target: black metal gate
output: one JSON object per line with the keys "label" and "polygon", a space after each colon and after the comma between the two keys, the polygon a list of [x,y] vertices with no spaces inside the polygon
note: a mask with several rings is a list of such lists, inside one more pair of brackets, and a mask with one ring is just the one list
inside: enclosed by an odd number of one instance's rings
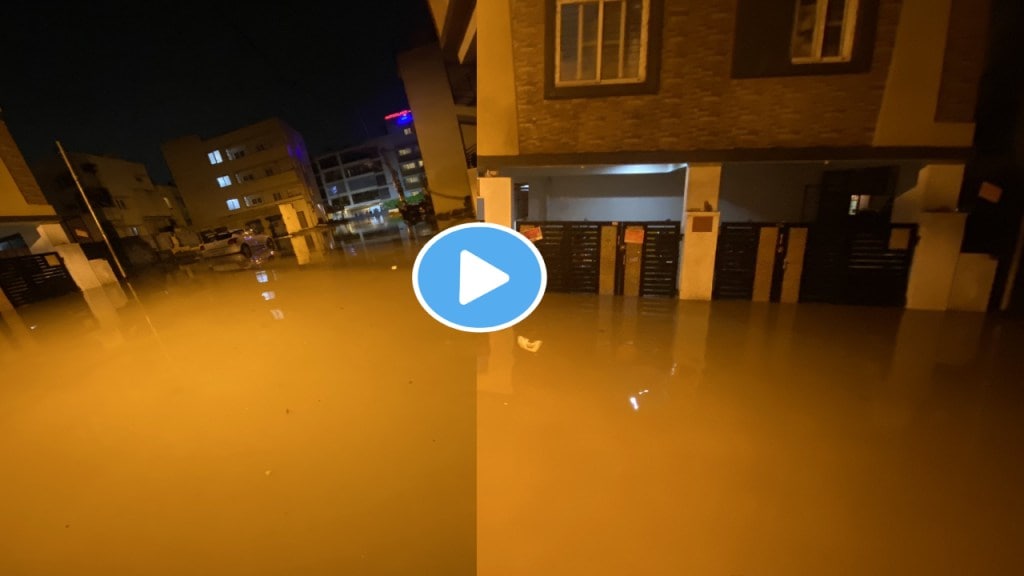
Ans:
{"label": "black metal gate", "polygon": [[597,293],[600,269],[601,223],[581,222],[549,222],[535,223],[521,222],[518,229],[540,228],[540,238],[533,241],[543,257],[547,270],[547,289],[556,292],[583,293]]}
{"label": "black metal gate", "polygon": [[[791,255],[790,234],[797,229],[806,229],[806,244],[793,271],[798,274],[799,302],[904,307],[910,268],[916,243],[917,226],[913,224],[893,224],[875,221],[852,221],[840,225],[752,223],[723,223],[720,227],[715,267],[713,299],[755,299],[759,254],[767,258],[762,273],[767,279],[765,300],[779,301],[785,276]],[[762,246],[764,228],[771,228],[765,236],[774,243],[770,246]]]}
{"label": "black metal gate", "polygon": [[555,292],[584,293],[601,293],[602,275],[611,274],[610,288],[607,293],[623,294],[631,292],[627,287],[632,281],[636,295],[671,297],[677,295],[680,237],[680,222],[534,222],[522,221],[517,224],[517,229],[530,237],[544,258],[548,276],[548,290]]}
{"label": "black metal gate", "polygon": [[13,305],[17,307],[78,291],[77,287],[57,253],[47,253],[20,257],[0,259],[0,286]]}
{"label": "black metal gate", "polygon": [[917,238],[917,224],[853,223],[842,226],[810,226],[801,284],[801,301],[857,305],[892,306],[901,307],[905,305],[909,274]]}
{"label": "black metal gate", "polygon": [[735,224],[721,223],[719,231],[712,294],[713,299],[731,299],[748,300],[752,299],[760,234],[760,229],[766,224]]}

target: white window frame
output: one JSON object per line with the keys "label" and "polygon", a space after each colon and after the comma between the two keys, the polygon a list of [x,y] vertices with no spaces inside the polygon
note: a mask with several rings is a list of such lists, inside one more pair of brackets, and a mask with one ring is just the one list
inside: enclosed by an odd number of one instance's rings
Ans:
{"label": "white window frame", "polygon": [[[626,0],[622,0],[623,8],[620,24],[619,67],[619,78],[601,80],[603,53],[604,8],[606,3],[619,0],[556,0],[554,52],[554,82],[556,87],[588,86],[622,84],[641,84],[646,82],[649,41],[650,15],[650,0],[642,0],[643,4],[641,23],[641,34],[638,77],[632,78],[622,78],[625,64],[625,26]],[[561,68],[562,6],[572,4],[587,4],[597,2],[598,10],[596,70],[596,80],[561,81]],[[583,39],[583,17],[578,19],[577,34],[577,72],[576,77],[580,75],[582,65]]]}
{"label": "white window frame", "polygon": [[241,204],[237,198],[231,198],[226,201],[226,204],[229,211],[233,211],[241,209]]}
{"label": "white window frame", "polygon": [[223,157],[220,150],[215,150],[207,154],[211,165],[219,164],[223,162]]}
{"label": "white window frame", "polygon": [[263,199],[262,195],[258,194],[244,196],[243,199],[246,207],[251,207],[259,205],[263,203]]}
{"label": "white window frame", "polygon": [[814,27],[811,56],[792,56],[800,15],[800,0],[795,0],[796,7],[791,35],[790,47],[791,61],[795,64],[836,63],[848,62],[852,59],[853,43],[855,37],[858,17],[859,0],[846,0],[843,18],[842,36],[840,42],[840,54],[836,56],[822,56],[823,43],[828,3],[832,0],[817,0],[816,18]]}
{"label": "white window frame", "polygon": [[231,186],[233,182],[230,176],[224,175],[226,176],[221,176],[217,177],[217,182],[220,188],[225,188]]}

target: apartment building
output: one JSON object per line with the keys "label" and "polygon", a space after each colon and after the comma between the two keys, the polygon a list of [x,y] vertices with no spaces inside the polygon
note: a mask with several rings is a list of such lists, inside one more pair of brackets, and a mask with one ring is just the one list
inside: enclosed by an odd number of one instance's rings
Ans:
{"label": "apartment building", "polygon": [[195,228],[199,230],[222,227],[231,228],[248,227],[281,236],[292,234],[314,226],[325,217],[322,205],[315,194],[316,184],[310,165],[307,149],[301,135],[280,119],[272,118],[223,134],[207,138],[195,135],[183,137],[163,144],[163,154]]}
{"label": "apartment building", "polygon": [[[478,4],[452,0],[434,16],[441,23],[460,10],[471,10],[473,24],[457,44],[475,44],[482,124],[478,137],[480,184],[486,219],[510,226],[565,222],[542,233],[554,289],[647,295],[675,295],[687,299],[735,298],[896,305],[936,310],[985,306],[996,262],[989,254],[960,254],[966,213],[959,211],[965,163],[971,153],[977,88],[984,64],[988,3],[959,0],[744,0],[733,2],[698,2],[694,0],[520,0]],[[976,198],[980,187],[973,185],[962,194]],[[586,271],[570,262],[591,262]]]}
{"label": "apartment building", "polygon": [[387,115],[385,119],[388,134],[357,146],[326,153],[315,158],[312,164],[313,171],[330,220],[338,220],[381,211],[383,205],[399,198],[398,184],[402,187],[402,193],[408,198],[423,194],[426,187],[426,176],[412,112],[406,110]]}
{"label": "apartment building", "polygon": [[[176,186],[154,184],[144,164],[109,156],[69,152],[68,157],[98,219],[111,234],[118,238],[139,238],[156,248],[155,236],[172,228],[187,226],[183,202]],[[102,236],[94,218],[85,204],[63,158],[55,156],[34,166],[35,174],[46,196],[57,211],[69,232],[80,242],[102,242]]]}

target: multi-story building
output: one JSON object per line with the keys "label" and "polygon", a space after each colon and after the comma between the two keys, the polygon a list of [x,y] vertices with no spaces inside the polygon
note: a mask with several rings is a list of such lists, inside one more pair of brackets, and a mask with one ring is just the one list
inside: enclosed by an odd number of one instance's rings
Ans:
{"label": "multi-story building", "polygon": [[865,302],[884,292],[886,302],[927,309],[975,308],[987,298],[995,264],[988,254],[960,254],[966,215],[958,210],[961,193],[976,199],[979,186],[964,186],[964,165],[972,146],[976,92],[984,62],[988,4],[954,0],[740,0],[732,3],[685,0],[518,0],[480,4],[451,0],[435,18],[471,9],[473,25],[451,44],[476,44],[481,116],[487,119],[477,138],[485,218],[503,224],[578,221],[561,237],[592,250],[593,270],[559,273],[560,262],[549,262],[555,288],[643,295],[645,283],[687,299],[738,297],[759,300]]}
{"label": "multi-story building", "polygon": [[387,134],[358,146],[318,156],[313,162],[313,170],[330,219],[337,220],[372,212],[380,212],[382,203],[399,198],[394,175],[398,178],[402,191],[407,198],[422,194],[426,186],[426,175],[411,111],[406,110],[386,116]]}
{"label": "multi-story building", "polygon": [[[155,236],[172,228],[187,225],[183,202],[176,187],[154,184],[143,164],[108,156],[69,152],[68,158],[97,218],[117,238],[139,238],[156,248]],[[34,165],[35,174],[45,194],[57,211],[69,232],[81,242],[104,240],[94,218],[89,212],[63,158],[57,156]]]}
{"label": "multi-story building", "polygon": [[202,229],[247,227],[283,236],[313,227],[324,217],[322,205],[314,199],[316,187],[304,141],[300,134],[281,120],[274,118],[206,139],[194,135],[181,138],[163,144],[163,154],[195,228]]}

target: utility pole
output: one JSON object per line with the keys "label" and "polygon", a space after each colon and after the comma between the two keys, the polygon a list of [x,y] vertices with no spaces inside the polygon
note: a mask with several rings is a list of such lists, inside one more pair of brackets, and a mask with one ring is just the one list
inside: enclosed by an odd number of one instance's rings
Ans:
{"label": "utility pole", "polygon": [[92,218],[95,223],[122,278],[127,279],[127,274],[118,257],[83,187],[71,162],[59,139],[56,144],[58,150],[69,171],[72,178]]}

